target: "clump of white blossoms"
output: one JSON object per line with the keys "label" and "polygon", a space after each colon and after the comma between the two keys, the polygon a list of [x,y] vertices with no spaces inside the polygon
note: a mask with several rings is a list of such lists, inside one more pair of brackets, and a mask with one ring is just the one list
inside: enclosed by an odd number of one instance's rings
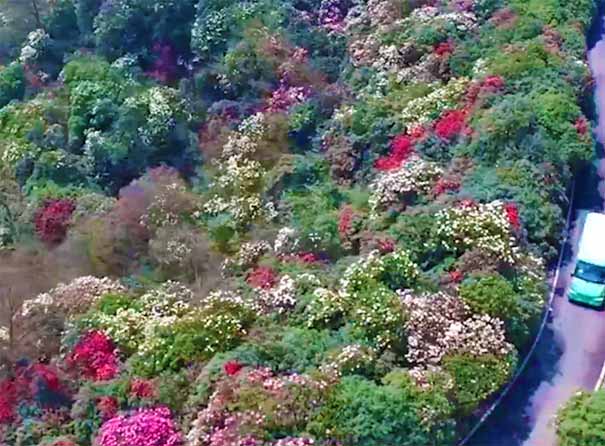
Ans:
{"label": "clump of white blossoms", "polygon": [[48,44],[50,40],[50,35],[43,29],[36,29],[28,34],[26,41],[21,50],[19,58],[19,62],[24,65],[35,63],[37,59]]}
{"label": "clump of white blossoms", "polygon": [[464,202],[460,205],[443,210],[437,213],[437,232],[442,246],[446,249],[460,252],[471,249],[478,249],[491,254],[497,258],[512,265],[520,259],[520,250],[515,236],[511,229],[511,225],[507,216],[504,203],[499,200],[486,204],[470,202]]}
{"label": "clump of white blossoms", "polygon": [[371,211],[374,215],[382,208],[396,202],[401,201],[402,196],[409,194],[426,194],[430,192],[439,178],[443,174],[443,170],[435,163],[423,160],[417,156],[411,156],[399,169],[382,173],[370,184],[371,195],[369,201]]}
{"label": "clump of white blossoms", "polygon": [[332,379],[337,380],[347,373],[353,373],[364,367],[373,363],[376,358],[376,352],[370,348],[359,344],[351,344],[345,346],[327,362],[320,366],[320,371]]}
{"label": "clump of white blossoms", "polygon": [[433,85],[434,90],[427,95],[409,101],[401,114],[401,118],[408,128],[413,128],[427,123],[441,114],[445,110],[455,108],[459,101],[466,91],[471,79],[462,77],[453,79],[444,85],[438,84]]}
{"label": "clump of white blossoms", "polygon": [[222,153],[216,163],[219,173],[210,186],[214,192],[204,206],[204,211],[211,216],[229,212],[238,224],[245,224],[259,218],[273,219],[277,214],[272,202],[264,202],[260,194],[263,179],[266,172],[259,162],[251,158],[257,150],[259,141],[265,130],[264,117],[263,113],[257,113],[243,121],[235,132],[231,134],[223,148]]}
{"label": "clump of white blossoms", "polygon": [[300,244],[300,240],[296,230],[292,228],[288,227],[284,227],[279,230],[275,240],[273,248],[275,254],[280,255],[291,254],[297,252]]}
{"label": "clump of white blossoms", "polygon": [[99,278],[91,276],[83,276],[77,278],[66,284],[62,283],[53,289],[45,293],[40,294],[36,298],[24,301],[21,308],[20,317],[28,317],[33,311],[40,311],[49,312],[59,310],[68,314],[77,314],[85,311],[100,298],[105,295],[111,293],[122,293],[126,291],[126,288],[118,282],[106,277],[104,278]]}
{"label": "clump of white blossoms", "polygon": [[408,352],[406,356],[407,360],[419,367],[438,366],[445,355],[466,353],[475,356],[491,354],[498,357],[504,357],[514,351],[514,347],[506,341],[504,325],[501,320],[485,315],[472,314],[469,308],[460,298],[443,293],[415,295],[408,290],[398,292],[407,314],[405,326],[408,337]]}

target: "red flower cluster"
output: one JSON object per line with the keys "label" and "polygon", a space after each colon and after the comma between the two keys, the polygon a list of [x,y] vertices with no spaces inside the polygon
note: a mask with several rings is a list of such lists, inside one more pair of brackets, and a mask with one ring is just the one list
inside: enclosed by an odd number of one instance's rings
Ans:
{"label": "red flower cluster", "polygon": [[452,54],[454,50],[454,45],[452,42],[446,41],[448,42],[443,42],[437,45],[434,52],[440,57]]}
{"label": "red flower cluster", "polygon": [[274,287],[277,282],[277,274],[272,268],[263,266],[259,266],[249,273],[246,280],[249,285],[254,288],[270,289]]}
{"label": "red flower cluster", "polygon": [[459,207],[462,208],[473,208],[477,207],[477,203],[475,200],[471,199],[464,199],[459,202]]}
{"label": "red flower cluster", "polygon": [[347,239],[352,229],[353,221],[355,217],[354,211],[352,207],[346,204],[339,213],[338,230],[341,239]]}
{"label": "red flower cluster", "polygon": [[379,251],[383,254],[387,254],[395,251],[395,244],[394,240],[390,239],[379,239],[377,243]]}
{"label": "red flower cluster", "polygon": [[478,98],[481,93],[494,93],[500,90],[504,87],[505,83],[504,79],[500,76],[488,76],[479,83],[473,83],[469,88],[466,97],[467,102],[470,107]]}
{"label": "red flower cluster", "polygon": [[465,111],[457,110],[445,112],[435,125],[435,133],[442,139],[450,140],[463,132],[466,128],[465,122],[467,114]]}
{"label": "red flower cluster", "polygon": [[455,191],[459,190],[461,185],[459,181],[451,180],[444,178],[440,178],[435,185],[432,192],[436,195],[440,195],[449,191]]}
{"label": "red flower cluster", "polygon": [[97,381],[103,381],[113,379],[118,373],[118,359],[116,353],[116,349],[110,338],[100,331],[91,331],[86,334],[80,339],[67,359],[67,363],[78,370],[85,378]]}
{"label": "red flower cluster", "polygon": [[312,252],[301,252],[293,254],[287,255],[282,255],[278,258],[283,262],[300,262],[306,264],[313,264],[321,262],[321,258],[316,254]]}
{"label": "red flower cluster", "polygon": [[66,199],[54,199],[50,200],[46,200],[36,214],[34,220],[35,226],[35,230],[39,238],[44,242],[50,244],[56,244],[62,242],[66,235],[70,220],[76,206],[72,200]]}
{"label": "red flower cluster", "polygon": [[7,424],[13,421],[15,414],[15,407],[17,403],[17,389],[14,381],[10,380],[5,380],[0,383],[0,424]]}
{"label": "red flower cluster", "polygon": [[229,361],[224,364],[223,368],[226,374],[230,376],[232,376],[236,375],[243,369],[244,365],[236,361]]}
{"label": "red flower cluster", "polygon": [[7,424],[13,422],[17,415],[16,411],[18,404],[22,401],[35,402],[39,404],[43,407],[55,406],[65,400],[65,396],[57,372],[49,366],[42,364],[35,364],[27,366],[19,366],[16,370],[16,375],[12,378],[6,379],[0,382],[0,424]]}
{"label": "red flower cluster", "polygon": [[500,76],[487,76],[483,81],[481,85],[483,89],[494,90],[498,90],[504,87],[505,83],[503,78]]}
{"label": "red flower cluster", "polygon": [[101,396],[97,401],[96,405],[97,409],[100,413],[102,418],[105,420],[109,419],[113,417],[117,414],[119,407],[118,402],[116,398],[111,396]]}
{"label": "red flower cluster", "polygon": [[460,283],[464,279],[464,275],[461,271],[455,270],[454,271],[450,271],[448,274],[450,281],[456,283]]}
{"label": "red flower cluster", "polygon": [[136,378],[131,381],[130,387],[130,396],[138,398],[153,398],[155,395],[155,391],[153,382],[145,379]]}
{"label": "red flower cluster", "polygon": [[407,160],[414,151],[413,144],[414,140],[410,135],[402,134],[395,137],[391,144],[391,151],[389,155],[378,159],[375,164],[375,166],[378,170],[387,171],[397,169]]}
{"label": "red flower cluster", "polygon": [[505,208],[507,218],[512,228],[516,230],[520,229],[521,225],[519,213],[518,209],[516,204],[512,203],[506,203]]}
{"label": "red flower cluster", "polygon": [[584,116],[580,116],[576,121],[574,125],[574,126],[576,130],[579,135],[584,136],[588,133],[589,127],[589,126],[588,122]]}

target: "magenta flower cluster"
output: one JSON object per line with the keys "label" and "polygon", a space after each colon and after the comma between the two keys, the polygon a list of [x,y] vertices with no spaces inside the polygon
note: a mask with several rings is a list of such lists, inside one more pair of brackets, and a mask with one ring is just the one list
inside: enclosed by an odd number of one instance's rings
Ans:
{"label": "magenta flower cluster", "polygon": [[183,442],[182,436],[177,430],[171,416],[170,409],[163,407],[148,409],[143,409],[127,415],[120,415],[110,419],[101,426],[99,435],[96,439],[96,445],[102,446],[180,446]]}

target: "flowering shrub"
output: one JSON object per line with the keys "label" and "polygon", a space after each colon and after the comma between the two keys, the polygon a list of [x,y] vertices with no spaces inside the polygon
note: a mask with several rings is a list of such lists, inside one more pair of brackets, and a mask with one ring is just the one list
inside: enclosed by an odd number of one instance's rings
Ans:
{"label": "flowering shrub", "polygon": [[513,347],[506,340],[502,321],[485,315],[473,314],[463,301],[458,298],[442,293],[431,295],[416,296],[408,292],[400,292],[402,302],[407,311],[408,318],[405,323],[408,337],[408,352],[406,357],[411,363],[422,367],[439,365],[444,357],[449,354],[467,353],[476,356],[491,354],[501,358],[506,356],[513,352]]}
{"label": "flowering shrub", "polygon": [[411,137],[407,135],[398,135],[393,141],[391,145],[391,153],[386,157],[379,158],[374,165],[378,170],[387,171],[400,168],[405,161],[413,154],[413,141]]}
{"label": "flowering shrub", "polygon": [[486,204],[479,204],[471,202],[463,202],[457,206],[441,211],[437,215],[437,232],[441,240],[441,244],[447,249],[462,251],[474,248],[483,250],[500,259],[510,264],[515,264],[518,258],[519,248],[512,230],[518,228],[518,217],[511,208],[499,201]]}
{"label": "flowering shrub", "polygon": [[419,194],[426,194],[430,192],[442,171],[436,164],[415,157],[409,159],[402,167],[396,170],[381,174],[370,186],[372,193],[370,200],[371,211],[376,212],[383,207],[395,203],[400,199]]}
{"label": "flowering shrub", "polygon": [[[48,277],[70,275],[72,266],[111,275],[116,279],[83,277],[26,300],[0,334],[0,353],[7,358],[6,379],[0,381],[0,444],[128,446],[366,446],[454,444],[470,416],[511,377],[517,353],[528,345],[543,309],[546,280],[545,263],[558,247],[565,206],[564,194],[571,175],[593,157],[593,133],[582,106],[590,79],[583,36],[591,21],[590,1],[285,0],[281,1],[60,0],[39,9],[37,20],[45,27],[26,36],[13,7],[2,11],[3,54],[18,56],[0,71],[0,239],[9,267],[9,284],[16,281],[24,298],[38,285],[35,277],[13,279],[12,259],[20,256],[19,244],[35,235],[51,249]],[[41,359],[45,364],[16,361],[21,356]],[[2,301],[13,311],[12,299]]]}
{"label": "flowering shrub", "polygon": [[67,359],[69,366],[75,368],[84,378],[100,381],[109,380],[115,377],[118,373],[118,360],[115,347],[110,339],[103,333],[99,331],[92,331],[85,334],[77,343]]}
{"label": "flowering shrub", "polygon": [[120,415],[110,419],[103,424],[95,441],[99,446],[128,446],[136,444],[138,445],[161,446],[178,446],[182,444],[183,440],[172,419],[170,411],[166,408],[155,408],[151,409],[144,409],[128,415]]}
{"label": "flowering shrub", "polygon": [[50,244],[57,244],[63,241],[66,235],[72,214],[76,207],[73,201],[65,199],[59,199],[55,200],[49,200],[45,201],[40,209],[36,213],[34,221],[37,235],[43,242]]}
{"label": "flowering shrub", "polygon": [[463,111],[456,110],[445,112],[435,125],[435,133],[441,138],[448,140],[450,140],[464,131],[465,127],[466,113]]}
{"label": "flowering shrub", "polygon": [[259,266],[250,273],[247,278],[247,283],[254,288],[269,289],[273,288],[277,282],[276,272],[272,269],[268,267]]}

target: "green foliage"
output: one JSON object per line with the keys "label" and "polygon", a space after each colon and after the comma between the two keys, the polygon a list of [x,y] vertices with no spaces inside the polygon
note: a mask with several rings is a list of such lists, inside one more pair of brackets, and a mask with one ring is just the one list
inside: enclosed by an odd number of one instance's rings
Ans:
{"label": "green foliage", "polygon": [[518,312],[519,302],[514,289],[511,284],[502,277],[498,275],[480,277],[474,280],[463,283],[460,289],[460,295],[464,301],[475,313],[486,314],[504,320],[514,318]]}
{"label": "green foliage", "polygon": [[25,92],[25,86],[26,82],[23,67],[18,64],[14,63],[0,70],[0,109],[13,100],[22,100]]}
{"label": "green foliage", "polygon": [[475,313],[486,314],[504,321],[508,337],[516,346],[521,348],[530,337],[532,325],[540,313],[540,306],[543,300],[543,289],[532,288],[534,285],[529,277],[522,277],[515,283],[511,283],[498,274],[473,277],[465,282],[460,286],[460,295],[463,300]]}
{"label": "green foliage", "polygon": [[332,392],[316,419],[311,422],[311,430],[321,437],[328,428],[331,435],[350,446],[382,446],[386,445],[419,446],[440,445],[452,440],[453,429],[449,426],[433,431],[424,427],[420,421],[422,404],[417,398],[419,392],[410,385],[380,386],[361,377],[344,377]]}
{"label": "green foliage", "polygon": [[573,446],[596,445],[605,442],[605,428],[603,425],[602,420],[605,415],[605,391],[599,390],[593,393],[581,392],[570,399],[558,413],[557,428],[557,432],[560,446]]}
{"label": "green foliage", "polygon": [[514,369],[514,363],[491,356],[474,357],[463,355],[447,356],[443,361],[444,370],[450,374],[454,380],[454,393],[457,410],[464,416],[468,416],[477,409],[480,403],[499,389],[510,377]]}

